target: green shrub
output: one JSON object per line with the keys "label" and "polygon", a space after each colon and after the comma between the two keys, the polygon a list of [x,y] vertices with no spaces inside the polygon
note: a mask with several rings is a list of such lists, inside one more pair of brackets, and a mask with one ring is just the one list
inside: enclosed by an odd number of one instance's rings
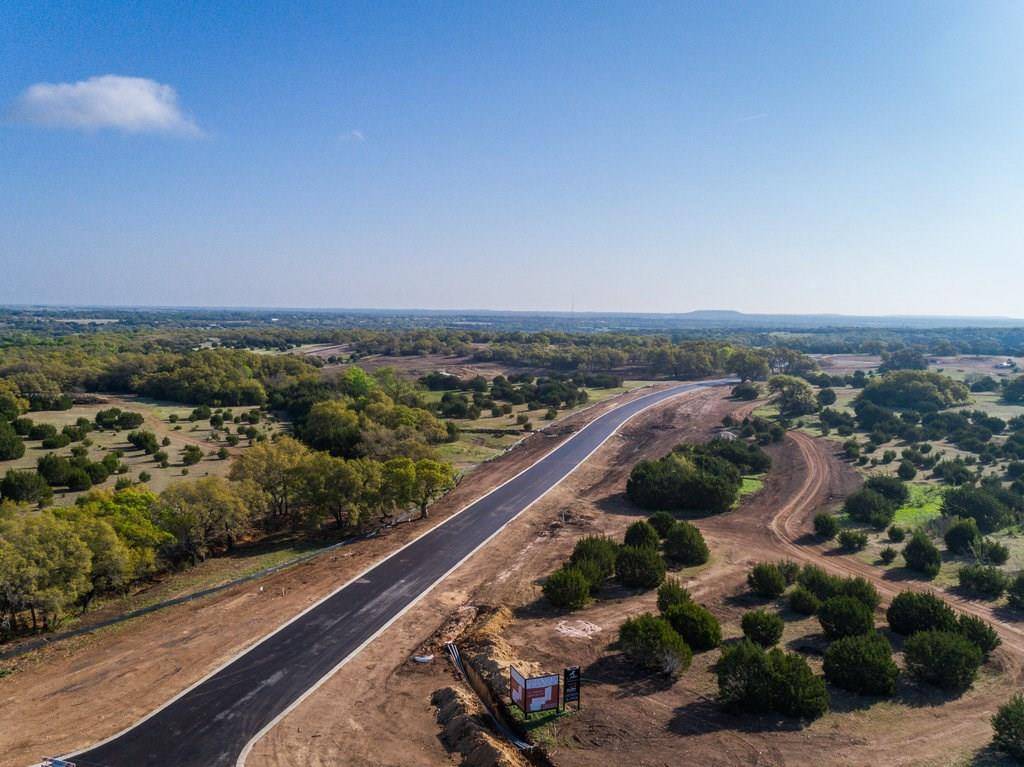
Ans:
{"label": "green shrub", "polygon": [[781,638],[784,628],[784,622],[780,616],[766,610],[751,610],[744,614],[741,621],[742,630],[746,638],[763,647],[769,647],[775,645]]}
{"label": "green shrub", "polygon": [[892,649],[888,641],[880,634],[872,632],[867,634],[844,637],[832,643],[826,651],[823,664],[825,678],[831,683],[839,687],[860,694],[886,696],[894,694],[896,681],[899,671],[892,658]]}
{"label": "green shrub", "polygon": [[941,567],[941,555],[938,549],[923,531],[918,530],[914,532],[910,540],[903,549],[903,557],[908,568],[921,573],[926,577],[930,579],[938,575]]}
{"label": "green shrub", "polygon": [[796,612],[805,615],[814,615],[820,607],[822,601],[809,590],[802,586],[798,586],[789,594],[788,601],[789,607]]}
{"label": "green shrub", "polygon": [[671,676],[677,676],[689,668],[692,658],[692,652],[685,642],[665,619],[649,614],[645,614],[626,620],[619,628],[619,647],[628,658],[642,667],[659,671]]}
{"label": "green shrub", "polygon": [[901,527],[896,525],[891,525],[888,529],[887,533],[890,541],[896,543],[902,542],[905,538],[906,534],[905,530]]}
{"label": "green shrub", "polygon": [[881,604],[881,597],[874,585],[862,577],[854,577],[841,580],[837,589],[837,594],[852,597],[858,600],[873,612]]}
{"label": "green shrub", "polygon": [[1001,498],[986,488],[965,486],[947,491],[943,498],[942,513],[946,516],[974,518],[981,532],[988,533],[998,530],[1012,523],[1014,515]]}
{"label": "green shrub", "polygon": [[1024,694],[1016,693],[1009,702],[1000,707],[997,713],[992,719],[992,724],[994,732],[993,745],[1019,762],[1024,763]]}
{"label": "green shrub", "polygon": [[664,579],[666,570],[664,561],[656,550],[649,548],[641,548],[624,546],[619,550],[616,561],[616,576],[622,584],[629,587],[650,588],[657,587]]}
{"label": "green shrub", "polygon": [[849,496],[844,503],[844,510],[850,518],[866,524],[870,524],[879,530],[883,529],[891,523],[895,513],[895,505],[886,497],[871,489],[862,489]]}
{"label": "green shrub", "polygon": [[900,479],[908,482],[914,479],[917,474],[917,469],[910,461],[904,460],[900,462],[897,471],[897,475]]}
{"label": "green shrub", "polygon": [[599,563],[592,559],[583,558],[565,566],[578,570],[584,576],[588,583],[589,587],[589,591],[591,595],[598,593],[604,585],[607,579]]}
{"label": "green shrub", "polygon": [[905,661],[908,672],[920,681],[932,684],[946,691],[963,691],[972,684],[982,661],[982,651],[960,633],[928,630],[913,634],[906,642],[904,648]]}
{"label": "green shrub", "polygon": [[815,676],[806,661],[798,655],[785,653],[777,648],[767,652],[749,640],[745,639],[724,649],[715,670],[719,686],[719,697],[728,710],[758,713],[773,711],[804,719],[815,719],[827,712],[829,703],[827,691],[823,679]]}
{"label": "green shrub", "polygon": [[640,520],[630,525],[625,532],[624,545],[628,546],[639,547],[658,548],[660,541],[660,537],[656,529],[646,521]]}
{"label": "green shrub", "polygon": [[932,594],[904,591],[897,595],[890,604],[886,614],[889,626],[896,633],[906,636],[922,631],[930,630],[955,631],[958,625],[955,613],[942,599]]}
{"label": "green shrub", "polygon": [[839,527],[837,519],[831,514],[825,513],[819,513],[814,518],[813,522],[816,535],[826,540],[830,540],[834,538],[838,532]]}
{"label": "green shrub", "polygon": [[1008,561],[1010,552],[1007,546],[997,541],[992,540],[988,538],[983,538],[979,543],[977,549],[977,555],[982,562],[994,565],[1003,565]]}
{"label": "green shrub", "polygon": [[797,579],[797,583],[807,589],[822,601],[837,594],[841,583],[840,579],[827,573],[821,568],[815,565],[804,565]]}
{"label": "green shrub", "polygon": [[776,563],[776,565],[783,576],[787,586],[791,585],[796,582],[800,572],[800,567],[796,562],[789,560],[784,560]]}
{"label": "green shrub", "polygon": [[1024,571],[1016,575],[1007,589],[1009,605],[1020,610],[1024,610]]}
{"label": "green shrub", "polygon": [[556,607],[561,609],[574,610],[582,608],[586,603],[589,597],[591,586],[590,582],[581,570],[574,566],[569,566],[553,572],[544,583],[543,592],[546,598]]}
{"label": "green shrub", "polygon": [[659,612],[662,614],[666,613],[669,608],[673,606],[686,603],[691,601],[691,596],[686,588],[677,579],[668,579],[659,586],[657,594],[657,604]]}
{"label": "green shrub", "polygon": [[874,629],[874,623],[872,611],[856,598],[848,596],[835,596],[824,601],[818,611],[818,619],[827,638],[834,639],[868,633]]}
{"label": "green shrub", "polygon": [[905,504],[909,501],[910,495],[909,490],[902,480],[896,477],[880,475],[869,478],[864,484],[865,488],[880,495],[897,507]]}
{"label": "green shrub", "polygon": [[599,569],[601,581],[607,580],[614,574],[619,545],[610,538],[602,536],[586,536],[577,541],[569,561],[573,564],[578,564],[584,561],[589,561],[595,567]]}
{"label": "green shrub", "polygon": [[867,534],[861,531],[849,530],[843,530],[838,537],[838,542],[843,550],[849,552],[854,552],[862,550],[867,546],[868,541]]}
{"label": "green shrub", "polygon": [[658,533],[661,538],[665,538],[669,532],[676,523],[676,519],[670,512],[664,511],[657,511],[648,518],[648,522]]}
{"label": "green shrub", "polygon": [[898,553],[895,549],[889,546],[885,546],[881,551],[879,556],[882,562],[888,565],[895,561]]}
{"label": "green shrub", "polygon": [[678,522],[668,533],[665,543],[665,553],[673,561],[686,566],[693,566],[706,563],[709,558],[709,550],[699,529],[687,522]]}
{"label": "green shrub", "polygon": [[970,518],[955,518],[944,536],[945,545],[950,552],[959,555],[965,555],[970,554],[981,539],[981,533],[975,520]]}
{"label": "green shrub", "polygon": [[786,588],[786,582],[785,577],[777,565],[773,563],[762,562],[755,565],[748,574],[747,581],[752,591],[758,596],[768,599],[773,599],[782,595]]}
{"label": "green shrub", "polygon": [[991,625],[980,618],[962,613],[958,619],[958,631],[982,652],[983,658],[987,659],[992,652],[1001,645],[1001,640]]}
{"label": "green shrub", "polygon": [[719,622],[712,613],[705,608],[693,602],[686,602],[671,607],[666,611],[665,617],[676,631],[694,651],[700,652],[716,648],[721,642],[721,630]]}
{"label": "green shrub", "polygon": [[676,511],[689,510],[717,513],[727,511],[735,501],[742,483],[742,477],[737,467],[727,460],[705,452],[698,446],[681,446],[667,455],[654,461],[644,460],[634,465],[627,482],[626,493],[632,502],[643,509]]}
{"label": "green shrub", "polygon": [[968,564],[961,567],[958,573],[959,584],[961,588],[973,595],[991,599],[995,599],[1001,596],[1010,584],[1008,576],[995,566],[976,564]]}

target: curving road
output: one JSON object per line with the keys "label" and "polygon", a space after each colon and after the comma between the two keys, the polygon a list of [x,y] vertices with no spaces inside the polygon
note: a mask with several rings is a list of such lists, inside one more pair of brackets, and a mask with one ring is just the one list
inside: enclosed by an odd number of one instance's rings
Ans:
{"label": "curving road", "polygon": [[243,764],[250,746],[305,697],[512,520],[572,472],[625,423],[640,412],[680,394],[735,381],[724,379],[674,386],[631,400],[596,418],[528,468],[435,527],[299,615],[129,729],[89,749],[63,757],[81,767],[139,767],[171,765],[175,767],[225,767]]}

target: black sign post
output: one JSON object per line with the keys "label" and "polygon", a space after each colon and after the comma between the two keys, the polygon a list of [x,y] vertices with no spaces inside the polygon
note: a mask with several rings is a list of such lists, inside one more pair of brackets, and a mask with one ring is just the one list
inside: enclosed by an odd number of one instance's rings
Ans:
{"label": "black sign post", "polygon": [[580,666],[565,668],[563,674],[563,706],[567,707],[570,702],[576,702],[578,711],[581,707],[580,688],[581,679]]}

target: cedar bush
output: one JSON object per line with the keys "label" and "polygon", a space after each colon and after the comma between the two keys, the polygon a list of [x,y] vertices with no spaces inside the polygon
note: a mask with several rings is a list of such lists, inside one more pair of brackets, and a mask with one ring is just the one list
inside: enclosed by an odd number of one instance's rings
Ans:
{"label": "cedar bush", "polygon": [[811,592],[821,601],[837,594],[840,587],[841,580],[834,576],[830,575],[821,568],[815,565],[804,565],[797,579],[797,583]]}
{"label": "cedar bush", "polygon": [[897,507],[905,504],[909,501],[910,493],[906,485],[899,478],[892,476],[880,475],[869,478],[864,484],[865,488],[880,495]]}
{"label": "cedar bush", "polygon": [[837,589],[837,594],[855,598],[873,612],[881,604],[881,597],[874,585],[862,577],[854,577],[841,580]]}
{"label": "cedar bush", "polygon": [[881,551],[879,555],[882,562],[887,565],[892,563],[896,559],[898,552],[893,548],[889,546],[885,546]]}
{"label": "cedar bush", "polygon": [[944,537],[945,545],[950,552],[959,555],[965,555],[970,554],[981,539],[981,533],[975,520],[971,518],[955,518],[947,530]]}
{"label": "cedar bush", "polygon": [[977,647],[982,653],[983,658],[987,659],[993,651],[1001,645],[1001,640],[991,625],[980,618],[962,613],[958,619],[958,629],[960,634]]}
{"label": "cedar bush", "polygon": [[594,561],[600,568],[605,578],[609,578],[614,574],[616,558],[620,547],[616,542],[606,536],[586,536],[577,541],[570,559],[570,563],[575,564],[585,559]]}
{"label": "cedar bush", "polygon": [[993,745],[999,750],[1011,756],[1019,762],[1024,763],[1024,694],[1018,692],[1007,703],[1000,707],[997,713],[992,719],[992,724],[994,732]]}
{"label": "cedar bush", "polygon": [[645,547],[657,549],[660,543],[660,537],[657,530],[650,524],[647,521],[641,520],[635,522],[628,527],[625,533],[624,540],[624,546]]}
{"label": "cedar bush", "polygon": [[835,639],[869,633],[874,630],[874,623],[872,611],[856,598],[849,596],[836,596],[824,601],[818,611],[818,619],[827,638]]}
{"label": "cedar bush", "polygon": [[1009,577],[997,567],[991,565],[973,564],[968,564],[961,567],[958,573],[959,586],[973,595],[989,599],[995,599],[1001,596],[1010,584]]}
{"label": "cedar bush", "polygon": [[665,538],[669,532],[676,523],[676,519],[670,512],[664,511],[657,511],[648,518],[648,522],[658,533],[661,538]]}
{"label": "cedar bush", "polygon": [[956,614],[943,600],[932,594],[927,594],[910,591],[904,591],[897,595],[890,604],[886,614],[890,628],[896,633],[907,636],[926,630],[954,631],[958,628]]}
{"label": "cedar bush", "polygon": [[851,519],[870,525],[880,530],[890,525],[895,514],[896,505],[886,497],[872,489],[861,489],[848,497],[844,503],[844,510]]}
{"label": "cedar bush", "polygon": [[901,527],[897,525],[891,525],[888,529],[887,533],[890,541],[896,543],[902,542],[905,538],[906,534],[905,530]]}
{"label": "cedar bush", "polygon": [[817,597],[809,590],[802,586],[798,586],[789,594],[788,601],[789,607],[796,612],[805,615],[814,615],[821,606],[821,600]]}
{"label": "cedar bush", "polygon": [[760,609],[746,612],[741,619],[742,632],[746,638],[765,648],[775,645],[781,638],[784,628],[784,622],[780,616],[766,610]]}
{"label": "cedar bush", "polygon": [[672,606],[666,612],[665,617],[676,631],[694,651],[700,652],[716,648],[721,642],[721,630],[719,622],[712,613],[702,606],[691,601]]}
{"label": "cedar bush", "polygon": [[624,621],[619,630],[619,647],[628,658],[642,667],[658,671],[671,676],[677,676],[689,668],[692,658],[692,650],[665,619],[651,614],[644,614]]}
{"label": "cedar bush", "polygon": [[892,658],[892,648],[885,637],[875,632],[845,637],[832,643],[825,653],[823,667],[825,678],[831,683],[839,687],[859,694],[885,696],[893,695],[899,670]]}
{"label": "cedar bush", "polygon": [[758,596],[768,599],[773,599],[782,595],[786,588],[786,579],[776,563],[761,562],[754,565],[747,577],[748,584],[753,592]]}
{"label": "cedar bush", "polygon": [[625,546],[619,550],[615,564],[616,576],[623,585],[630,587],[647,588],[655,588],[664,580],[666,569],[664,561],[657,550],[645,547],[641,548]]}
{"label": "cedar bush", "polygon": [[753,713],[776,712],[804,719],[815,719],[827,712],[829,704],[827,690],[823,679],[814,675],[806,661],[798,655],[783,652],[777,648],[767,652],[747,638],[723,649],[722,655],[715,668],[719,686],[719,697],[726,708],[732,711]]}
{"label": "cedar bush", "polygon": [[1017,574],[1010,584],[1007,590],[1009,605],[1020,610],[1024,610],[1024,571]]}
{"label": "cedar bush", "polygon": [[706,563],[709,558],[709,550],[702,535],[697,527],[685,521],[681,521],[674,525],[667,535],[665,543],[665,552],[668,558],[684,566],[693,566]]}
{"label": "cedar bush", "polygon": [[941,555],[938,549],[926,534],[919,529],[913,533],[910,540],[903,549],[903,556],[908,568],[921,573],[930,580],[938,575],[941,565]]}
{"label": "cedar bush", "polygon": [[813,524],[816,535],[826,540],[830,540],[834,538],[838,532],[839,527],[838,522],[832,514],[824,513],[819,513],[814,517]]}
{"label": "cedar bush", "polygon": [[669,608],[673,606],[686,603],[691,601],[691,596],[687,589],[676,579],[668,579],[659,586],[657,594],[657,604],[659,612],[662,614],[666,613]]}
{"label": "cedar bush", "polygon": [[591,587],[590,581],[579,568],[572,566],[567,566],[551,574],[544,583],[543,592],[546,598],[556,607],[562,609],[574,610],[582,608],[588,600]]}
{"label": "cedar bush", "polygon": [[904,654],[907,670],[914,678],[951,692],[960,692],[971,686],[982,662],[982,651],[960,633],[928,630],[913,634],[905,643]]}
{"label": "cedar bush", "polygon": [[862,550],[867,546],[868,540],[866,533],[854,530],[844,530],[839,533],[838,542],[843,550],[849,552],[854,552]]}

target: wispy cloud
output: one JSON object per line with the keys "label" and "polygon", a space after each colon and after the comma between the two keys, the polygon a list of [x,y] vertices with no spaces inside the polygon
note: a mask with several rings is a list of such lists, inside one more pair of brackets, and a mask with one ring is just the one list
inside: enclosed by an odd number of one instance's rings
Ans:
{"label": "wispy cloud", "polygon": [[361,130],[353,129],[340,135],[339,140],[345,143],[362,143],[366,141],[366,138],[364,134]]}
{"label": "wispy cloud", "polygon": [[175,88],[150,79],[107,74],[72,83],[38,83],[30,86],[17,98],[10,115],[17,121],[40,126],[88,131],[112,129],[128,133],[154,132],[187,136],[201,136],[202,132],[192,118],[182,112]]}
{"label": "wispy cloud", "polygon": [[759,120],[768,117],[769,113],[765,112],[758,113],[749,115],[736,119],[735,123],[739,124]]}

